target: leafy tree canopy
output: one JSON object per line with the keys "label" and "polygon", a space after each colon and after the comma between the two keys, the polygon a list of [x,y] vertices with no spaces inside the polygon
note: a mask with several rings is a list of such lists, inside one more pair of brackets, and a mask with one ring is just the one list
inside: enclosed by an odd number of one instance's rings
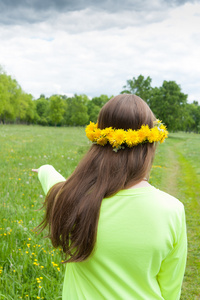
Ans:
{"label": "leafy tree canopy", "polygon": [[127,80],[127,84],[123,86],[124,90],[120,93],[123,93],[134,94],[140,97],[145,101],[148,103],[149,101],[150,94],[152,89],[151,84],[152,79],[149,76],[145,79],[143,75],[139,75],[138,78],[133,77],[133,79]]}

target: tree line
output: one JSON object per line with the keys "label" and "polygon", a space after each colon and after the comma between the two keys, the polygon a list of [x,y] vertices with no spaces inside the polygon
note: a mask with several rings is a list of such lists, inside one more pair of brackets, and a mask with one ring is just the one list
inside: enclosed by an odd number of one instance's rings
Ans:
{"label": "tree line", "polygon": [[[47,98],[43,93],[38,99],[34,99],[32,95],[24,92],[16,80],[4,72],[1,67],[0,72],[0,123],[37,124],[45,126],[84,126],[91,121],[96,122],[100,109],[112,96],[102,95],[90,99],[85,95],[79,95],[75,94],[72,98],[65,95],[53,95]],[[163,121],[167,126],[170,131],[175,131],[179,130],[200,133],[200,106],[196,100],[189,104],[187,100],[188,96],[181,91],[181,87],[174,81],[164,81],[161,87],[152,87],[151,84],[152,79],[148,76],[146,79],[142,74],[136,78],[134,77],[127,81],[121,92],[122,93],[130,93],[138,95],[150,106],[156,117]]]}

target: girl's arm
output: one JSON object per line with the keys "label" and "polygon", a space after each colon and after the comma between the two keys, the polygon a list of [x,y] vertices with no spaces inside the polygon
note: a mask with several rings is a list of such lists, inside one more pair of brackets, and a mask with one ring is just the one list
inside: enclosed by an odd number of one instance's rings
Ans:
{"label": "girl's arm", "polygon": [[38,173],[38,177],[39,179],[45,194],[46,195],[52,186],[59,182],[65,181],[66,179],[59,173],[55,170],[53,166],[49,165],[44,165],[37,169],[33,169],[31,170],[37,173]]}
{"label": "girl's arm", "polygon": [[182,220],[180,229],[179,230],[179,238],[177,242],[174,246],[172,250],[168,255],[163,261],[158,276],[158,280],[163,298],[167,300],[176,300],[180,299],[181,289],[184,274],[185,270],[187,253],[187,239],[186,230],[185,213],[183,207],[181,214],[182,214],[181,219]]}

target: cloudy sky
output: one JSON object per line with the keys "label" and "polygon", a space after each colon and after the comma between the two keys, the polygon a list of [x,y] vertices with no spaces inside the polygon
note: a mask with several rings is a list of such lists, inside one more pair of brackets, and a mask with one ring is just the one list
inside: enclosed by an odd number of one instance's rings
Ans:
{"label": "cloudy sky", "polygon": [[75,93],[80,94],[85,94],[91,97],[106,94],[110,96],[120,93],[127,80],[140,75],[152,77],[152,86],[161,86],[164,80],[173,80],[181,86],[183,92],[188,94],[188,101],[198,100],[200,104],[200,1],[174,0],[98,0],[0,0],[0,64],[6,72],[16,78],[25,92],[30,93],[36,98],[42,93],[48,96],[56,93],[70,95]]}

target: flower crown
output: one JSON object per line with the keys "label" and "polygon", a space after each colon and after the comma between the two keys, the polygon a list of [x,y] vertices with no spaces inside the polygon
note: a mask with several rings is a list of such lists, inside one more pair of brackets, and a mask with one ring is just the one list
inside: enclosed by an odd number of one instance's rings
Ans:
{"label": "flower crown", "polygon": [[124,149],[125,145],[131,148],[138,145],[138,144],[158,142],[162,143],[168,136],[168,132],[165,125],[161,121],[157,119],[154,123],[154,127],[150,129],[148,125],[142,125],[140,129],[136,130],[128,129],[129,130],[117,129],[110,127],[103,129],[98,128],[98,124],[92,122],[85,128],[87,138],[95,144],[99,145],[104,146],[108,143],[112,146],[114,151],[116,152],[120,149]]}

